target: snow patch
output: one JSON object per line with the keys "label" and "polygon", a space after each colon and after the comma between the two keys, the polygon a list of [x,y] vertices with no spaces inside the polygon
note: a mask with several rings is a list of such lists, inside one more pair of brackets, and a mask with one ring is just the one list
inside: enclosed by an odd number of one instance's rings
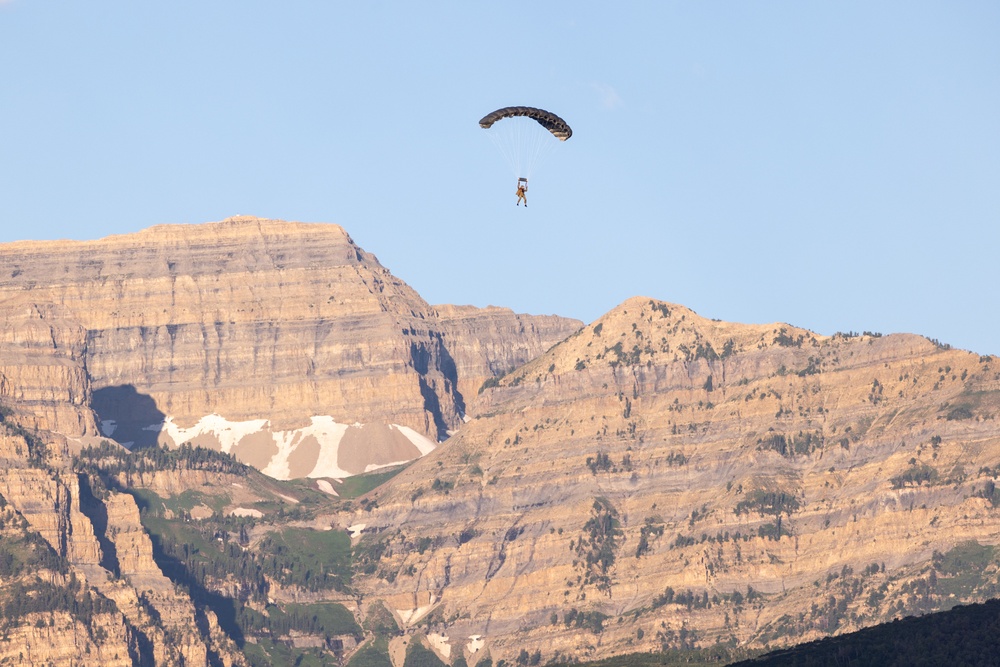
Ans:
{"label": "snow patch", "polygon": [[[289,458],[299,445],[311,437],[319,444],[319,454],[313,469],[303,476],[310,478],[331,478],[341,480],[353,474],[339,467],[339,451],[341,442],[348,429],[363,427],[361,423],[350,425],[337,422],[333,417],[324,415],[312,416],[309,425],[302,428],[286,431],[272,430],[269,420],[261,419],[232,422],[217,414],[204,416],[192,427],[184,428],[174,422],[173,417],[168,417],[161,423],[150,425],[143,429],[165,434],[176,445],[194,440],[201,436],[210,436],[219,443],[219,448],[226,453],[233,454],[243,439],[254,434],[267,434],[278,450],[260,471],[275,479],[286,480],[291,478]],[[411,428],[400,425],[390,424],[387,428],[397,430],[415,446],[421,457],[437,448],[437,443]],[[408,463],[410,459],[384,464],[370,464],[365,467],[366,472]],[[114,420],[101,421],[101,432],[108,437],[118,426]],[[329,489],[321,485],[321,489],[328,493],[335,493],[331,485]]]}
{"label": "snow patch", "polygon": [[375,471],[381,469],[393,467],[402,465],[409,462],[408,460],[402,460],[400,461],[392,462],[384,464],[370,464],[366,465],[364,472],[366,473]]}
{"label": "snow patch", "polygon": [[201,520],[209,518],[214,515],[214,511],[209,507],[203,504],[193,507],[190,511],[190,516],[196,520]]}
{"label": "snow patch", "polygon": [[390,425],[390,427],[398,430],[409,439],[412,444],[417,447],[422,456],[428,454],[436,448],[437,444],[425,436],[408,427],[400,425]]}
{"label": "snow patch", "polygon": [[348,526],[348,530],[351,534],[351,539],[359,537],[365,528],[366,528],[367,524],[362,523],[360,524],[356,524],[349,527]]}
{"label": "snow patch", "polygon": [[236,422],[231,422],[216,413],[202,417],[193,427],[185,429],[174,423],[172,417],[167,417],[163,422],[160,430],[167,433],[175,443],[187,442],[203,434],[213,434],[219,443],[223,452],[230,453],[235,445],[246,436],[261,431],[269,422],[264,419]]}
{"label": "snow patch", "polygon": [[466,648],[470,653],[474,654],[485,646],[485,641],[482,637],[482,635],[470,635],[469,638],[470,641],[466,644]]}
{"label": "snow patch", "polygon": [[313,469],[307,476],[311,478],[326,477],[338,478],[351,475],[338,466],[339,445],[348,428],[347,425],[338,423],[328,416],[314,416],[311,420],[311,425],[303,430],[314,436],[321,445],[319,457]]}
{"label": "snow patch", "polygon": [[322,491],[330,495],[339,496],[339,495],[335,490],[332,484],[328,480],[324,479],[318,479],[317,482],[317,487]]}
{"label": "snow patch", "polygon": [[263,518],[263,513],[259,510],[250,508],[238,507],[231,512],[232,516],[242,517],[246,517]]}
{"label": "snow patch", "polygon": [[407,610],[395,610],[404,624],[409,624],[414,623],[427,614],[435,605],[437,601],[437,597],[432,594],[428,605],[422,606]]}
{"label": "snow patch", "polygon": [[331,416],[313,416],[310,420],[310,425],[293,431],[283,431],[271,432],[278,447],[278,452],[261,472],[277,479],[290,479],[290,472],[288,458],[297,445],[306,437],[311,436],[320,444],[320,452],[317,462],[309,473],[304,476],[309,478],[328,477],[349,477],[351,473],[341,469],[338,464],[339,445],[349,426],[337,423]]}
{"label": "snow patch", "polygon": [[447,660],[450,659],[451,650],[451,646],[448,642],[448,637],[442,634],[436,633],[427,634],[427,638],[432,647]]}

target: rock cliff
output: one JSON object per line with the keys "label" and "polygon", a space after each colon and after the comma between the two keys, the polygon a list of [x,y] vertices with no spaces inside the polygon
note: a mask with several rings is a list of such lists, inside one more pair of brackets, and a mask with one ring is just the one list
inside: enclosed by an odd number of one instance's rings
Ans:
{"label": "rock cliff", "polygon": [[[27,450],[30,442],[0,422],[0,458],[8,465],[0,474],[0,496],[4,509],[51,547],[52,557],[39,561],[55,572],[37,569],[24,575],[8,565],[18,560],[16,550],[5,562],[8,566],[0,575],[0,600],[6,625],[13,623],[13,633],[0,642],[0,656],[22,656],[26,664],[78,664],[89,655],[92,660],[116,664],[199,665],[219,664],[246,665],[231,639],[215,631],[218,622],[211,616],[197,613],[191,599],[161,572],[154,560],[151,543],[140,522],[138,510],[131,495],[110,492],[104,500],[95,497],[76,474],[45,465],[27,465],[20,453]],[[27,615],[10,613],[11,599],[24,596],[37,600],[40,608]],[[67,595],[72,599],[85,595],[85,601],[65,602]]]}
{"label": "rock cliff", "polygon": [[[421,456],[462,422],[466,398],[488,378],[530,360],[581,326],[567,318],[523,316],[502,308],[431,307],[335,225],[293,223],[245,217],[201,225],[162,225],[134,234],[83,242],[22,242],[0,245],[0,401],[38,428],[90,440],[101,434],[130,446],[191,441],[228,452],[279,477],[340,476]],[[353,425],[373,425],[366,432]]]}
{"label": "rock cliff", "polygon": [[20,421],[30,428],[74,435],[97,434],[93,416],[89,409],[90,397],[85,355],[87,335],[83,328],[57,306],[27,298],[27,293],[8,291],[0,300],[0,404],[9,410],[17,407]]}
{"label": "rock cliff", "polygon": [[987,558],[970,574],[948,566],[948,555],[970,549],[989,554],[1000,541],[1000,496],[993,485],[1000,468],[1000,367],[995,359],[944,347],[919,336],[865,334],[824,337],[785,324],[743,325],[707,320],[681,306],[636,297],[488,388],[470,406],[471,421],[449,441],[375,492],[348,522],[365,525],[358,553],[370,555],[378,571],[361,585],[368,596],[382,598],[408,626],[428,625],[454,638],[456,651],[471,636],[481,636],[494,656],[514,658],[521,649],[540,651],[542,659],[613,655],[631,651],[724,645],[758,647],[797,641],[990,595],[1000,582],[998,560]]}
{"label": "rock cliff", "polygon": [[88,626],[66,612],[56,612],[49,614],[34,614],[24,619],[25,623],[8,630],[0,640],[0,664],[51,665],[62,667],[71,667],[82,664],[81,659],[90,658],[94,663],[111,667],[132,667],[134,644],[123,625],[112,615],[99,615],[94,617]]}
{"label": "rock cliff", "polygon": [[[237,645],[259,657],[284,655],[276,640],[330,655],[383,650],[398,659],[418,645],[440,656],[548,662],[653,650],[778,646],[1000,594],[1000,369],[995,358],[954,350],[917,335],[843,334],[826,337],[786,324],[748,325],[704,319],[682,305],[632,298],[587,327],[566,318],[517,315],[506,309],[429,305],[336,227],[235,217],[220,223],[155,227],[140,233],[88,242],[17,243],[0,246],[0,513],[0,603],[25,590],[58,592],[64,608],[21,614],[0,643],[0,659],[19,660],[18,646],[31,646],[30,662],[70,664],[88,655],[108,664],[247,664]],[[126,454],[114,447],[91,450],[71,466],[71,452],[106,436],[134,446],[190,443],[233,454],[270,478],[203,449]],[[340,479],[414,458],[409,468],[356,501],[336,497],[337,490],[359,494],[387,476]],[[408,636],[386,642],[399,624]],[[24,573],[33,557],[39,576]]]}

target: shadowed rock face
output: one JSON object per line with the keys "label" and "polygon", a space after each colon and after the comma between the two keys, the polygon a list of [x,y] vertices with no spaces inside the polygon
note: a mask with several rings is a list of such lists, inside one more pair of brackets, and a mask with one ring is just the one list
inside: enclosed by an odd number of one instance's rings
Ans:
{"label": "shadowed rock face", "polygon": [[158,430],[152,430],[147,427],[161,425],[166,417],[157,407],[155,402],[150,396],[139,394],[133,385],[105,387],[93,392],[91,404],[103,434],[115,441],[131,449],[157,445]]}
{"label": "shadowed rock face", "polygon": [[[75,436],[100,434],[146,446],[158,441],[156,426],[166,419],[186,430],[208,415],[218,415],[231,422],[266,420],[271,431],[291,431],[308,425],[314,416],[328,416],[343,424],[398,424],[436,442],[461,423],[468,391],[475,392],[485,379],[527,361],[581,326],[566,318],[521,316],[504,309],[432,308],[336,225],[295,223],[235,217],[217,224],[156,226],[138,233],[85,242],[20,242],[0,247],[0,401],[22,402],[40,426]],[[292,458],[295,470],[305,470],[317,448],[303,440],[306,451]],[[246,444],[247,461],[268,461],[260,447]],[[101,421],[116,423],[116,435],[94,425],[91,406]],[[370,464],[353,456],[350,469]],[[383,459],[374,448],[372,462]]]}

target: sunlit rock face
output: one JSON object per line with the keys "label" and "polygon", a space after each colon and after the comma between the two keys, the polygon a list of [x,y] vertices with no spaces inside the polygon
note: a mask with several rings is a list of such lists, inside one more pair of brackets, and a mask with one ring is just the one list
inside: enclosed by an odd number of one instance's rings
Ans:
{"label": "sunlit rock face", "polygon": [[[26,461],[29,443],[23,436],[12,432],[8,424],[0,424],[0,531],[0,539],[22,521],[68,563],[68,573],[45,569],[19,574],[23,582],[39,577],[59,589],[73,591],[70,577],[96,596],[114,601],[114,610],[97,614],[83,624],[80,615],[37,610],[27,624],[23,618],[7,618],[14,628],[0,637],[0,659],[10,664],[98,664],[119,665],[150,664],[176,666],[209,664],[207,656],[211,650],[229,665],[245,665],[231,640],[218,638],[215,615],[204,616],[205,633],[197,629],[196,610],[191,598],[164,575],[154,560],[152,543],[141,525],[138,508],[131,494],[110,492],[100,501],[93,496],[85,478],[64,469],[65,455],[56,442],[49,442],[47,460],[54,468],[41,468]],[[0,580],[0,592],[16,581],[17,575]]]}
{"label": "sunlit rock face", "polygon": [[[1000,527],[1000,360],[946,347],[917,335],[820,335],[785,324],[746,325],[705,319],[683,306],[635,297],[490,386],[468,405],[469,422],[452,438],[379,489],[343,525],[363,526],[358,553],[379,553],[376,573],[353,582],[368,595],[379,597],[412,627],[440,617],[456,651],[469,636],[480,636],[496,659],[541,651],[542,662],[561,657],[606,657],[634,651],[724,645],[757,648],[797,642],[990,596],[1000,589]],[[975,562],[966,553],[995,553]]]}
{"label": "sunlit rock face", "polygon": [[528,361],[581,326],[567,318],[523,316],[502,308],[433,307],[356,244],[339,225],[297,223],[242,217],[209,224],[156,226],[138,233],[88,241],[20,242],[0,245],[0,398],[42,428],[85,439],[108,437],[131,446],[192,442],[228,451],[278,477],[353,473],[420,456],[462,424],[467,399],[488,378]]}

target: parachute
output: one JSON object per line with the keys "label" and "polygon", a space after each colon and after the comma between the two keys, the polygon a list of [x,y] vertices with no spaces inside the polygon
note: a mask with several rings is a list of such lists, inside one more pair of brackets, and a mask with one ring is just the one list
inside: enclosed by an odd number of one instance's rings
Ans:
{"label": "parachute", "polygon": [[565,141],[572,136],[572,130],[564,120],[555,114],[541,109],[530,107],[517,106],[502,108],[488,114],[479,121],[480,126],[485,129],[491,128],[493,124],[502,119],[521,116],[531,118],[537,122],[561,141]]}
{"label": "parachute", "polygon": [[508,164],[516,177],[526,180],[530,178],[535,167],[560,143],[571,137],[573,133],[567,122],[554,113],[538,108],[522,106],[512,106],[499,109],[488,114],[479,121],[480,126],[488,131],[488,135]]}

